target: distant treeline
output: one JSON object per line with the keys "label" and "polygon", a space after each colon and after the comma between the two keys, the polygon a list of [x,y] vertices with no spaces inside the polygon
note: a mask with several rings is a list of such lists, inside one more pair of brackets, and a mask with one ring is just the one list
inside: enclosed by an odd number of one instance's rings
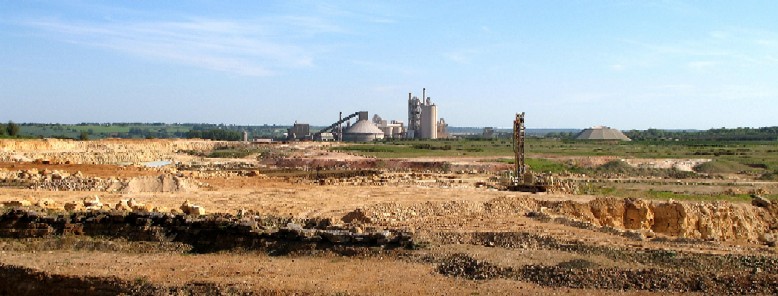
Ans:
{"label": "distant treeline", "polygon": [[726,128],[712,129],[705,131],[678,131],[655,129],[626,131],[625,134],[634,141],[649,141],[662,140],[697,141],[774,141],[778,140],[778,127],[763,127],[757,128],[739,127],[741,128],[728,129]]}
{"label": "distant treeline", "polygon": [[200,137],[208,139],[233,139],[238,140],[242,139],[242,132],[246,131],[250,139],[261,138],[283,139],[288,127],[272,125],[252,126],[245,126],[221,124],[193,123],[176,123],[172,124],[156,123],[90,123],[68,124],[20,123],[19,137],[36,138],[89,139],[118,138],[145,138],[150,139],[157,138],[161,139],[168,138],[196,138]]}
{"label": "distant treeline", "polygon": [[194,138],[215,140],[226,141],[237,141],[242,140],[242,132],[231,130],[216,129],[200,130],[194,130],[194,129],[187,132],[187,138]]}

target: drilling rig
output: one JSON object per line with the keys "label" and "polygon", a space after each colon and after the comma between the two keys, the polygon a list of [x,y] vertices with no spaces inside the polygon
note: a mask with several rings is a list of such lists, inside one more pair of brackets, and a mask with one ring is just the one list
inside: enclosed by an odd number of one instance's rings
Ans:
{"label": "drilling rig", "polygon": [[520,113],[517,113],[514,121],[513,132],[513,147],[515,160],[514,161],[515,166],[513,174],[510,178],[510,183],[506,185],[508,191],[535,192],[547,192],[552,185],[545,177],[537,176],[528,171],[527,166],[525,163],[525,137],[524,112]]}

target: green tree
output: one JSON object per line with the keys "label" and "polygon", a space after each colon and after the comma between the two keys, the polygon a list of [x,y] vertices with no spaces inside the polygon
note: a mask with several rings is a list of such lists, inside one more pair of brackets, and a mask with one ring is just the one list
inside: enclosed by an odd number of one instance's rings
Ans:
{"label": "green tree", "polygon": [[4,136],[6,132],[6,127],[2,124],[0,122],[0,136]]}
{"label": "green tree", "polygon": [[13,121],[9,121],[6,127],[7,134],[11,136],[17,136],[20,128],[18,124],[14,123]]}
{"label": "green tree", "polygon": [[87,131],[81,131],[79,136],[79,140],[84,141],[90,140],[89,139],[89,135]]}

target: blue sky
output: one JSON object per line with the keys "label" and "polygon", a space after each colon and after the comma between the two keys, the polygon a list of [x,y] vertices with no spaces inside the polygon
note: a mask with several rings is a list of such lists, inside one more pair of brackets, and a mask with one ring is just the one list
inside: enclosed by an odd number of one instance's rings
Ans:
{"label": "blue sky", "polygon": [[622,129],[778,126],[778,1],[278,1],[0,1],[0,121],[77,123],[82,122],[198,122],[240,124],[292,124],[295,120],[322,126],[336,121],[339,112],[369,111],[388,119],[406,120],[407,93],[421,96],[423,86],[438,106],[438,114],[453,126],[510,126],[515,112],[526,112],[528,128],[582,128],[601,124]]}

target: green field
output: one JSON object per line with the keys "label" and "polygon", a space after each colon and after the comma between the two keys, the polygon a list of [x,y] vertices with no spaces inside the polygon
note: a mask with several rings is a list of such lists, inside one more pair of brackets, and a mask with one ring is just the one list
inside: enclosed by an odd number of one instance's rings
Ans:
{"label": "green field", "polygon": [[189,131],[193,127],[180,125],[162,125],[158,126],[148,125],[52,125],[23,125],[20,129],[20,134],[29,136],[47,138],[55,137],[60,138],[78,138],[82,132],[86,132],[90,139],[97,139],[114,137],[133,138],[144,138],[148,136],[158,138],[171,137],[176,135],[176,133],[183,134]]}
{"label": "green field", "polygon": [[[745,141],[741,142],[717,141],[648,141],[614,142],[582,141],[530,138],[526,143],[525,149],[528,157],[528,164],[537,170],[555,172],[574,169],[552,161],[540,161],[547,156],[614,156],[624,158],[694,158],[714,159],[714,161],[700,167],[703,172],[712,173],[741,173],[759,175],[765,175],[768,179],[771,175],[778,175],[778,141]],[[380,158],[452,157],[488,157],[507,162],[513,161],[513,149],[509,139],[490,139],[488,140],[446,140],[404,141],[400,140],[342,146],[332,148],[336,150]]]}

